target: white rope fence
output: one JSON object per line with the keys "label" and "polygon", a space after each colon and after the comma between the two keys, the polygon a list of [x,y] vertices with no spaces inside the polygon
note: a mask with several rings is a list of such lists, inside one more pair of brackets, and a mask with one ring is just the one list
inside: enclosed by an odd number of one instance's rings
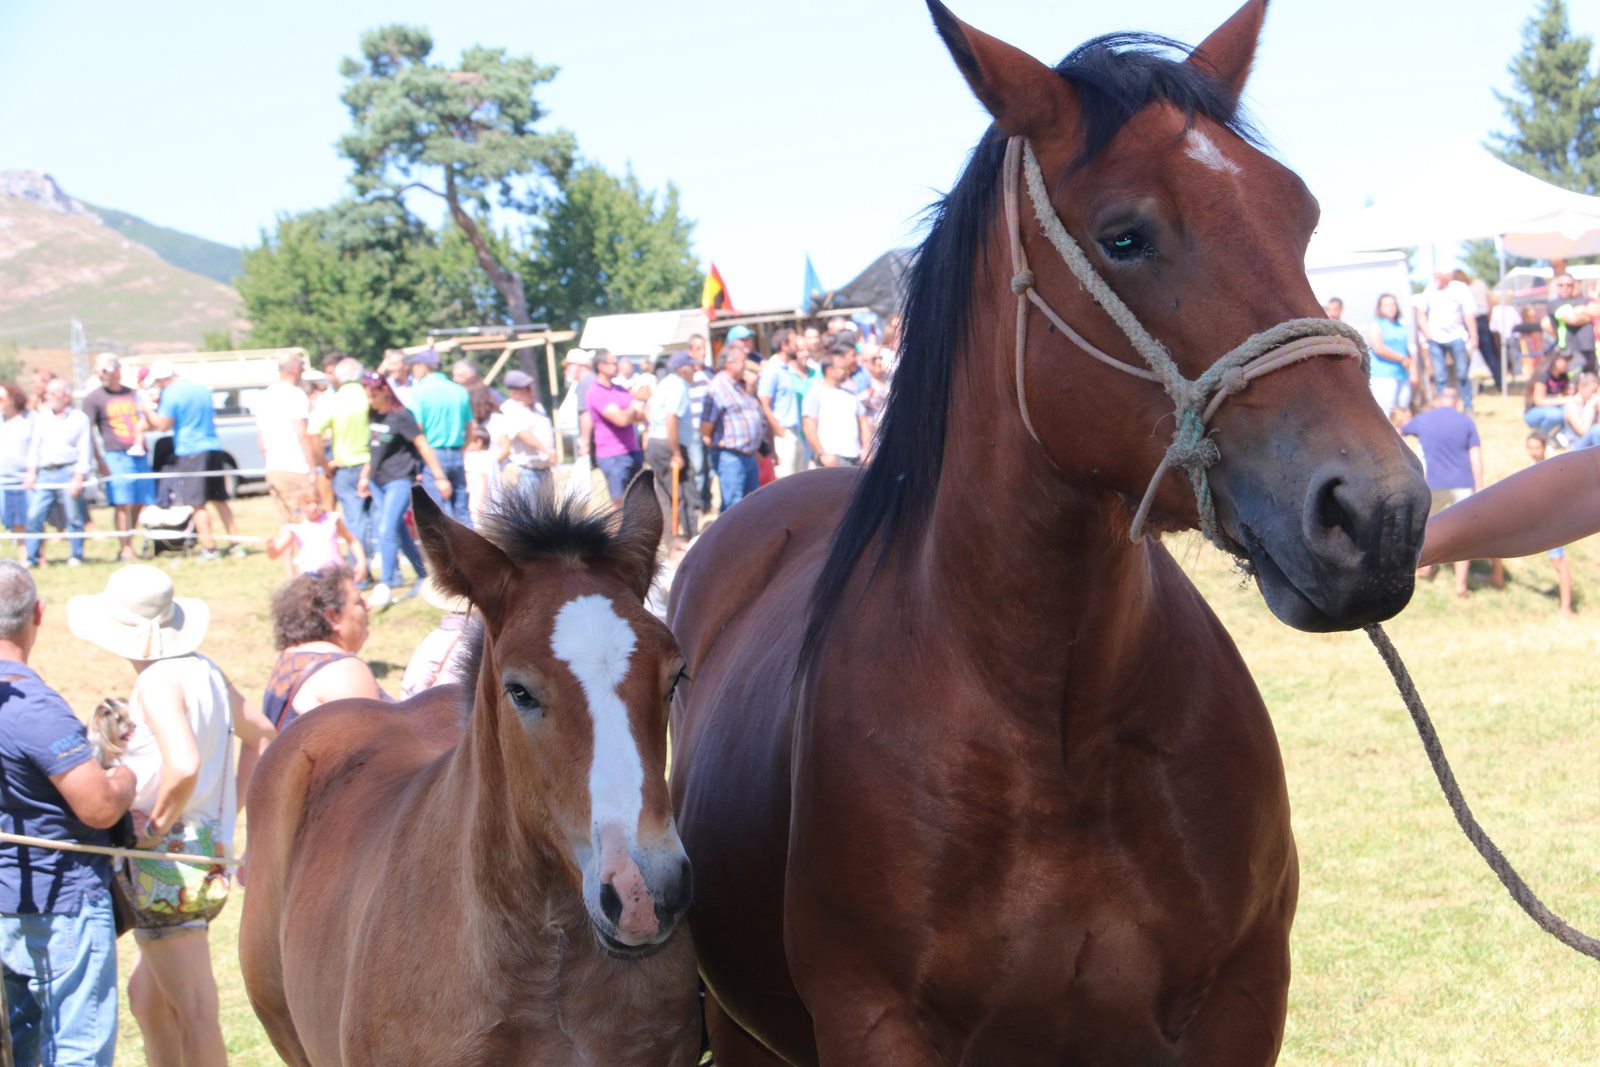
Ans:
{"label": "white rope fence", "polygon": [[[53,540],[84,541],[101,540],[118,540],[136,537],[142,537],[149,540],[186,540],[197,535],[193,529],[174,529],[144,528],[126,531],[102,531],[73,533],[69,531],[51,528],[37,533],[26,533],[0,532],[0,542],[13,542],[47,538]],[[273,538],[257,535],[230,535],[223,533],[213,533],[214,540],[241,544],[261,544],[269,542]]]}
{"label": "white rope fence", "polygon": [[[229,477],[244,479],[264,479],[269,472],[265,469],[242,469],[224,468],[214,470],[183,472],[175,471],[139,472],[101,476],[97,474],[86,475],[81,483],[84,487],[127,481],[153,481],[200,477],[214,478]],[[0,488],[13,490],[22,489],[22,478],[16,475],[0,475]],[[70,477],[68,481],[48,482],[36,481],[33,488],[44,489],[64,489],[70,486]]]}

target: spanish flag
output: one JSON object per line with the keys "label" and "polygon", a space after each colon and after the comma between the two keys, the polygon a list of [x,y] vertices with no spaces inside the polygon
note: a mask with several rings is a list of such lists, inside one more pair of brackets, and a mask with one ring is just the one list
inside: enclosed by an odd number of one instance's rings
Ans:
{"label": "spanish flag", "polygon": [[701,305],[708,318],[714,319],[719,313],[737,314],[726,286],[713,260],[703,286],[702,292]]}

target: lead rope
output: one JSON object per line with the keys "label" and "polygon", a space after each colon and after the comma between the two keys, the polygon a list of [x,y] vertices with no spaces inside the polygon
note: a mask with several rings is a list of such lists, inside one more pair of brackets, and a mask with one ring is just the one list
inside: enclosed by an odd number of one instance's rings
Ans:
{"label": "lead rope", "polygon": [[1399,654],[1382,628],[1374,623],[1364,628],[1394,679],[1427,753],[1431,766],[1455,818],[1463,833],[1503,884],[1512,898],[1539,927],[1565,945],[1591,958],[1600,960],[1600,940],[1576,929],[1547,907],[1521,877],[1477,821],[1460,790],[1422,700]]}
{"label": "lead rope", "polygon": [[[1167,352],[1145,329],[1094,268],[1054,211],[1035,155],[1024,137],[1011,137],[1006,145],[1003,182],[1013,268],[1011,287],[1017,297],[1015,379],[1020,414],[1026,430],[1054,464],[1033,425],[1027,404],[1025,382],[1026,329],[1030,302],[1071,342],[1091,357],[1121,372],[1162,385],[1174,404],[1177,423],[1171,443],[1151,479],[1130,527],[1131,540],[1140,540],[1156,493],[1167,472],[1176,465],[1188,473],[1198,506],[1201,531],[1210,542],[1237,559],[1245,558],[1239,547],[1218,529],[1207,471],[1221,456],[1205,429],[1222,403],[1258,377],[1313,357],[1359,358],[1365,375],[1371,358],[1361,333],[1335,320],[1314,318],[1291,319],[1256,334],[1220,358],[1196,380],[1185,379]],[[1542,903],[1478,823],[1459,788],[1427,711],[1399,654],[1380,625],[1364,628],[1389,670],[1411,716],[1445,798],[1462,831],[1526,914],[1544,931],[1584,955],[1600,960],[1600,941],[1574,928]],[[1151,369],[1132,366],[1105,353],[1068,325],[1037,292],[1021,238],[1018,187],[1025,178],[1038,223],[1080,284],[1126,336]]]}

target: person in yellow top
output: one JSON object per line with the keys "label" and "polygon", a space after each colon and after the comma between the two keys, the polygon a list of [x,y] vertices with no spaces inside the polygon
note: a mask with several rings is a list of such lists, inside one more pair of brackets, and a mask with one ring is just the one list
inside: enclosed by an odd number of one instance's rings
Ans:
{"label": "person in yellow top", "polygon": [[[371,499],[359,494],[357,488],[360,477],[370,458],[369,403],[361,379],[364,369],[358,360],[347,357],[334,366],[334,379],[338,386],[333,401],[314,413],[308,430],[313,438],[329,437],[332,445],[330,479],[346,525],[362,546],[366,560],[373,559],[374,531],[369,518]],[[357,574],[358,582],[364,587],[368,575]]]}

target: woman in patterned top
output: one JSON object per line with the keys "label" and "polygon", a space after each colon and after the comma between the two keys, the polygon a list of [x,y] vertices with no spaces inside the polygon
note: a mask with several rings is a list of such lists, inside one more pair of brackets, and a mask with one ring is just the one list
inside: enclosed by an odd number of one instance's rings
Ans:
{"label": "woman in patterned top", "polygon": [[280,654],[265,688],[262,704],[264,714],[280,731],[302,714],[331,701],[351,697],[382,698],[371,669],[357,656],[369,635],[368,610],[348,570],[332,567],[299,576],[282,587],[273,599],[274,636]]}

